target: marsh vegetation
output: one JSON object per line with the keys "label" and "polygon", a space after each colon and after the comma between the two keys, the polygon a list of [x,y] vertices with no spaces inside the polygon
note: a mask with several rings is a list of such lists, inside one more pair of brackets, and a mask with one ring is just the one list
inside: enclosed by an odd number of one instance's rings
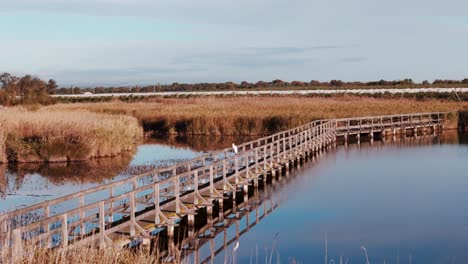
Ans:
{"label": "marsh vegetation", "polygon": [[145,131],[153,132],[159,134],[198,135],[222,136],[231,135],[246,135],[253,136],[270,134],[315,120],[332,118],[381,115],[424,112],[442,112],[459,111],[463,106],[467,106],[468,102],[457,102],[445,100],[427,99],[423,100],[411,99],[394,99],[351,96],[329,97],[277,96],[245,96],[241,97],[207,97],[185,98],[153,98],[138,102],[124,102],[117,100],[111,102],[91,103],[55,104],[44,108],[55,111],[72,111],[87,110],[98,113],[131,115],[139,120]]}
{"label": "marsh vegetation", "polygon": [[31,110],[19,107],[0,110],[0,157],[0,162],[58,162],[84,160],[97,157],[111,157],[134,148],[136,143],[143,137],[142,130],[137,120],[130,116],[93,113],[85,110],[71,111],[49,111],[45,109]]}

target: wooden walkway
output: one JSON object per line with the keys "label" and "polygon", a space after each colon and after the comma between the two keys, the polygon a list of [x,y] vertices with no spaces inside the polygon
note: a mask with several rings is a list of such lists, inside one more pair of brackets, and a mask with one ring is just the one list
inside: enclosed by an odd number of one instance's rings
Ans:
{"label": "wooden walkway", "polygon": [[290,167],[336,143],[337,138],[347,140],[352,137],[359,141],[362,134],[372,140],[376,136],[383,138],[389,133],[393,135],[407,133],[418,134],[418,130],[430,129],[433,134],[443,128],[445,113],[426,113],[419,114],[384,116],[315,121],[308,124],[239,145],[237,154],[231,149],[204,155],[170,167],[157,169],[126,179],[103,185],[0,215],[0,247],[9,247],[17,254],[21,254],[25,245],[33,245],[46,248],[70,248],[86,245],[102,247],[114,246],[123,247],[138,241],[151,239],[165,229],[169,238],[174,237],[174,229],[184,217],[188,218],[189,226],[193,226],[195,216],[200,209],[204,209],[211,216],[215,204],[222,204],[225,199],[236,199],[236,195],[248,193],[248,188],[255,188],[267,181],[267,175],[274,176]]}

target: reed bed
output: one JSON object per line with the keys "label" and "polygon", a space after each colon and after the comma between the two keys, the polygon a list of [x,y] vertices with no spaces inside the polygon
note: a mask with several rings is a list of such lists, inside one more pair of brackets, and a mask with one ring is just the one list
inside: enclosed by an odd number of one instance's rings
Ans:
{"label": "reed bed", "polygon": [[252,136],[272,133],[318,119],[410,113],[440,111],[457,111],[468,104],[468,102],[459,102],[431,99],[422,100],[410,99],[389,99],[354,96],[326,97],[286,96],[249,96],[237,97],[228,96],[224,97],[167,98],[150,98],[143,102],[135,102],[129,103],[119,101],[94,103],[57,104],[46,108],[63,111],[88,110],[95,112],[132,115],[140,121],[146,131],[154,131],[161,134],[196,135],[248,135]]}
{"label": "reed bed", "polygon": [[1,123],[0,124],[0,164],[3,163],[5,163],[7,161],[6,148],[6,131],[5,124]]}
{"label": "reed bed", "polygon": [[53,264],[84,264],[93,263],[110,264],[121,263],[150,264],[161,263],[157,253],[152,253],[148,250],[138,249],[136,250],[107,248],[105,249],[99,249],[91,247],[81,247],[74,249],[66,250],[26,249],[23,257],[12,256],[9,250],[3,250],[0,260],[1,263],[24,264],[40,264],[44,263]]}
{"label": "reed bed", "polygon": [[110,157],[132,149],[143,134],[138,122],[135,118],[129,116],[94,113],[82,110],[76,111],[50,111],[46,109],[42,109],[35,111],[30,111],[23,108],[8,108],[0,111],[0,124],[4,124],[0,129],[0,161],[21,162],[55,162],[85,160],[97,157]]}

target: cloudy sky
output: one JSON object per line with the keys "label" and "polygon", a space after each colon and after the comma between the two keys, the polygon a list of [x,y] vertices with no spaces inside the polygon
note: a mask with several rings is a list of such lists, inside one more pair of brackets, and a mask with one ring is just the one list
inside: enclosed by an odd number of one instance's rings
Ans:
{"label": "cloudy sky", "polygon": [[441,78],[459,79],[468,77],[468,2],[459,0],[270,0],[7,0],[0,0],[0,71],[21,74],[31,73],[44,78],[53,78],[63,85],[124,85],[181,82],[210,82],[272,80],[278,78],[284,80],[366,80],[411,78],[418,80]]}

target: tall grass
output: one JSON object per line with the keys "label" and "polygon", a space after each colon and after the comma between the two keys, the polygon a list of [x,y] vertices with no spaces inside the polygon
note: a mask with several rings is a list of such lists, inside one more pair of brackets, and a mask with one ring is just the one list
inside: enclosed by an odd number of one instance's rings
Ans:
{"label": "tall grass", "polygon": [[50,111],[43,109],[35,111],[30,111],[23,108],[9,108],[0,111],[0,124],[4,124],[0,129],[0,140],[0,157],[7,160],[17,162],[39,162],[43,161],[52,162],[84,160],[95,157],[105,157],[114,156],[124,151],[131,150],[142,136],[142,130],[135,118],[128,116],[92,113],[87,111]]}
{"label": "tall grass", "polygon": [[45,108],[63,111],[69,111],[86,109],[94,112],[132,115],[140,121],[146,131],[155,131],[162,134],[195,135],[260,135],[272,133],[318,119],[346,117],[367,116],[436,111],[457,111],[463,106],[468,106],[468,102],[461,103],[450,101],[431,99],[424,100],[410,99],[392,99],[351,96],[329,97],[324,98],[316,97],[292,96],[247,96],[239,97],[228,96],[224,97],[170,98],[152,98],[142,102],[125,103],[120,101],[93,103],[59,104]]}
{"label": "tall grass", "polygon": [[7,161],[6,148],[6,131],[5,124],[1,123],[0,124],[0,164],[3,163],[5,163]]}
{"label": "tall grass", "polygon": [[22,264],[40,264],[44,263],[53,264],[64,264],[68,263],[79,264],[97,263],[106,264],[124,263],[147,264],[153,264],[160,263],[159,253],[153,253],[148,250],[140,249],[135,250],[123,249],[115,249],[110,247],[103,249],[99,249],[85,246],[74,249],[64,250],[31,249],[27,247],[24,254],[24,257],[12,256],[9,250],[2,250],[0,261],[3,263]]}

